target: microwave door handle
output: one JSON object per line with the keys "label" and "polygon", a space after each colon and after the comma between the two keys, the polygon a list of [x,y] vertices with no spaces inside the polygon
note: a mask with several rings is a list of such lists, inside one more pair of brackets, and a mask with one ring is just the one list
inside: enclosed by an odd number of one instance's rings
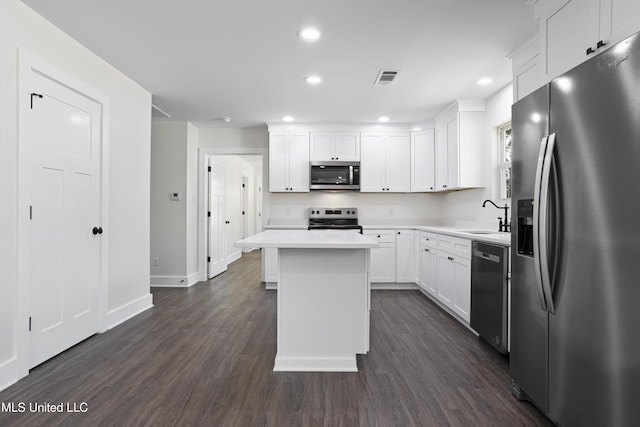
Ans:
{"label": "microwave door handle", "polygon": [[541,189],[545,155],[547,148],[549,137],[544,137],[541,141],[535,176],[533,211],[533,256],[534,260],[535,276],[540,305],[542,310],[547,311],[547,306],[542,275],[542,271],[540,247],[540,240],[541,232],[540,228],[541,194]]}
{"label": "microwave door handle", "polygon": [[353,185],[354,181],[354,167],[355,166],[351,165],[349,167],[350,180],[349,178],[349,185]]}

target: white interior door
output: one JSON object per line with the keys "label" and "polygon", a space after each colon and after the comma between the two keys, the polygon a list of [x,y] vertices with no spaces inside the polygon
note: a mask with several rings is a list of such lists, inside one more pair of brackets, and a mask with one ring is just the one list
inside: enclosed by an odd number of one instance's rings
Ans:
{"label": "white interior door", "polygon": [[208,228],[208,278],[212,278],[221,273],[227,270],[226,238],[225,215],[225,193],[224,166],[210,158],[209,161],[209,195]]}
{"label": "white interior door", "polygon": [[242,228],[241,237],[244,238],[248,237],[250,234],[249,225],[250,221],[249,221],[251,214],[250,210],[249,195],[250,191],[249,184],[249,178],[243,174],[241,178],[242,182],[241,206],[242,224]]}
{"label": "white interior door", "polygon": [[30,207],[26,246],[30,307],[30,346],[29,367],[33,367],[98,332],[97,302],[100,277],[101,204],[101,104],[32,70],[30,76],[31,108],[23,111],[26,116],[24,141],[29,147],[24,153],[28,153],[27,168],[28,203]]}

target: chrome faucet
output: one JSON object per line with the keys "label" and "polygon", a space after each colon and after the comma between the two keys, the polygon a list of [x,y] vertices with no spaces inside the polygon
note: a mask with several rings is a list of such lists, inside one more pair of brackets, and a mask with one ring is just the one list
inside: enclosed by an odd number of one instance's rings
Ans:
{"label": "chrome faucet", "polygon": [[488,199],[483,202],[482,207],[485,207],[487,203],[491,204],[495,207],[499,209],[504,209],[505,212],[504,217],[504,224],[501,217],[498,217],[499,221],[499,232],[510,232],[511,226],[509,222],[508,215],[508,210],[509,208],[507,204],[504,205],[504,207],[500,207],[497,205],[492,201]]}

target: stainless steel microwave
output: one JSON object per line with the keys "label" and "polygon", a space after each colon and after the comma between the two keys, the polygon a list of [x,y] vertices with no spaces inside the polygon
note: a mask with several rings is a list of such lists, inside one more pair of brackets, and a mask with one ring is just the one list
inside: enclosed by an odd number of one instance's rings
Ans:
{"label": "stainless steel microwave", "polygon": [[360,162],[330,161],[323,161],[321,162],[315,161],[310,163],[310,190],[343,190],[360,191]]}

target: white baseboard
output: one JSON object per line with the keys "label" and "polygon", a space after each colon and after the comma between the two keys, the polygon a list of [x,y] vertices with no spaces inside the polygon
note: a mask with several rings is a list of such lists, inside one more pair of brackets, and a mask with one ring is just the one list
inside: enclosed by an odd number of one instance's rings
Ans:
{"label": "white baseboard", "polygon": [[195,273],[190,274],[187,279],[188,286],[190,287],[194,285],[200,281],[199,278],[199,273],[197,272],[193,272]]}
{"label": "white baseboard", "polygon": [[371,289],[374,290],[416,290],[420,288],[414,283],[371,283]]}
{"label": "white baseboard", "polygon": [[0,391],[4,390],[14,384],[18,381],[17,370],[17,363],[18,361],[16,357],[0,364]]}
{"label": "white baseboard", "polygon": [[112,328],[153,307],[153,294],[148,294],[108,312],[107,315],[107,330]]}
{"label": "white baseboard", "polygon": [[273,371],[304,372],[358,372],[355,354],[351,357],[283,357],[276,355],[274,367]]}
{"label": "white baseboard", "polygon": [[191,286],[189,280],[190,276],[150,276],[150,286],[155,287],[187,287]]}
{"label": "white baseboard", "polygon": [[230,264],[236,261],[241,258],[242,254],[242,252],[241,250],[237,250],[237,251],[227,256],[227,264]]}

